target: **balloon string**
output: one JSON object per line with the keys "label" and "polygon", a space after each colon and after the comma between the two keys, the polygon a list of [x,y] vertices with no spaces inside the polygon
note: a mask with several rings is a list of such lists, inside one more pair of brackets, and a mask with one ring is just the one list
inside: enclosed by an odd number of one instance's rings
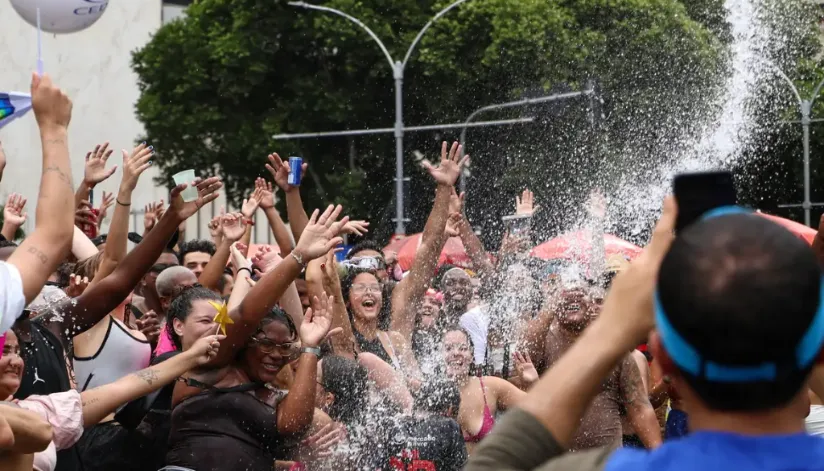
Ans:
{"label": "balloon string", "polygon": [[38,6],[37,11],[37,69],[38,75],[42,76],[44,73],[44,65],[42,57],[42,35],[41,22],[40,9]]}

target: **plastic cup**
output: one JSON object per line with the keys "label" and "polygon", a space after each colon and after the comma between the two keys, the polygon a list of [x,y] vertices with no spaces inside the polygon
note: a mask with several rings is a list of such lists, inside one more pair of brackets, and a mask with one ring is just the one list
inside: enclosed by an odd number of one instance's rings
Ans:
{"label": "plastic cup", "polygon": [[193,186],[193,183],[195,179],[195,172],[192,168],[188,170],[185,170],[178,173],[173,176],[173,180],[177,186],[184,183],[188,185],[181,193],[184,202],[189,202],[196,201],[198,197],[198,192],[197,187]]}

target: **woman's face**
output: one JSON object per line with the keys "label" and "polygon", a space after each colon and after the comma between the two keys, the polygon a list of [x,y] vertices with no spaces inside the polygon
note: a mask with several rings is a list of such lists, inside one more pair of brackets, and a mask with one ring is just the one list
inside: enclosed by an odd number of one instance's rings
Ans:
{"label": "woman's face", "polygon": [[251,379],[267,383],[274,381],[281,369],[291,361],[299,350],[300,345],[295,335],[291,334],[287,325],[283,321],[276,320],[268,323],[253,337],[244,353],[244,368]]}
{"label": "woman's face", "polygon": [[451,379],[462,378],[468,376],[472,360],[472,352],[469,341],[464,332],[460,331],[448,331],[443,338],[443,352],[446,368],[446,375]]}
{"label": "woman's face", "polygon": [[319,360],[317,367],[317,374],[315,390],[315,407],[327,413],[329,407],[334,401],[334,395],[326,390],[323,386],[323,360]]}
{"label": "woman's face", "polygon": [[382,293],[381,286],[376,276],[369,273],[360,273],[353,280],[349,294],[349,302],[354,317],[361,320],[370,321],[377,320],[382,304]]}
{"label": "woman's face", "polygon": [[0,358],[0,400],[4,400],[15,393],[19,388],[23,372],[24,364],[20,354],[21,353],[19,343],[15,334],[11,330],[6,333],[6,338],[2,353],[2,358]]}
{"label": "woman's face", "polygon": [[216,333],[217,325],[214,321],[217,311],[208,301],[221,302],[217,301],[204,299],[200,299],[193,302],[191,311],[185,321],[174,319],[173,324],[174,330],[180,338],[184,352],[199,339]]}

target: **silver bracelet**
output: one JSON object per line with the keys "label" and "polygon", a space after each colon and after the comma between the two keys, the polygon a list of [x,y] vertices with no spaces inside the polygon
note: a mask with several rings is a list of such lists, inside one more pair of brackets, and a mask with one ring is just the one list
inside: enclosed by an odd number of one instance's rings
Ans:
{"label": "silver bracelet", "polygon": [[289,253],[299,265],[304,269],[305,269],[307,265],[304,261],[302,255],[298,254],[297,255],[293,249],[293,251]]}
{"label": "silver bracelet", "polygon": [[321,349],[318,347],[302,347],[300,351],[302,353],[309,353],[314,355],[320,358],[321,354]]}

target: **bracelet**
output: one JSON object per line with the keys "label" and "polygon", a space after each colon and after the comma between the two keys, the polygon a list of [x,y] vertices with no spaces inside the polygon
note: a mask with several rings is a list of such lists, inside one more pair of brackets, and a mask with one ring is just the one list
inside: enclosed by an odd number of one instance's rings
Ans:
{"label": "bracelet", "polygon": [[307,265],[308,264],[304,263],[303,256],[298,254],[293,250],[290,254],[293,259],[304,269],[305,269]]}
{"label": "bracelet", "polygon": [[253,220],[249,218],[244,220],[244,223],[248,225],[254,226],[255,224],[254,220]]}
{"label": "bracelet", "polygon": [[302,347],[300,350],[301,353],[307,353],[312,354],[320,358],[321,354],[321,349],[318,347]]}
{"label": "bracelet", "polygon": [[116,203],[119,205],[127,207],[131,205],[131,202],[125,203],[120,202],[119,199],[116,199]]}
{"label": "bracelet", "polygon": [[247,267],[242,267],[237,270],[237,275],[239,275],[243,270],[248,271],[250,277],[253,276],[253,273],[251,269]]}

